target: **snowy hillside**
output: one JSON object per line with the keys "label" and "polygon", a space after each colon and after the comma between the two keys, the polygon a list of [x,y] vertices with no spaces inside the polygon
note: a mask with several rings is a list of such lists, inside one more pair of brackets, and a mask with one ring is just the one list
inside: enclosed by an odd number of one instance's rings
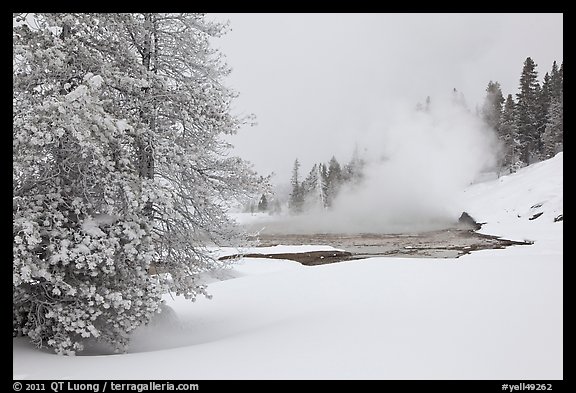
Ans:
{"label": "snowy hillside", "polygon": [[13,374],[14,379],[387,379],[521,379],[542,380],[563,379],[563,221],[554,221],[563,211],[563,155],[559,154],[554,158],[523,169],[516,174],[470,186],[463,195],[464,207],[478,222],[487,222],[480,231],[513,239],[534,241],[533,245],[478,251],[457,259],[406,258],[376,258],[309,267],[291,261],[244,258],[234,269],[233,278],[210,284],[211,300],[201,299],[195,303],[167,297],[167,306],[153,323],[140,329],[134,336],[131,352],[123,355],[60,357],[34,348],[22,338],[14,339]]}
{"label": "snowy hillside", "polygon": [[554,240],[557,236],[557,231],[562,229],[562,221],[553,221],[561,219],[563,212],[563,152],[551,159],[523,168],[516,173],[488,182],[475,184],[466,189],[464,195],[464,205],[468,207],[469,213],[481,222],[487,222],[480,232],[503,236],[512,240],[534,240],[543,241]]}

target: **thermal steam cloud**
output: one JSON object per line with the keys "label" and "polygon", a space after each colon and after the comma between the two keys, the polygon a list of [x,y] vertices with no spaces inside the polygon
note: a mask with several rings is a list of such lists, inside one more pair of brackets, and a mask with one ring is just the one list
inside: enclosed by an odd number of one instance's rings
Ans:
{"label": "thermal steam cloud", "polygon": [[280,225],[269,228],[270,232],[299,233],[392,233],[411,232],[444,228],[456,222],[465,207],[460,204],[459,197],[464,189],[484,170],[489,169],[495,165],[498,149],[498,143],[494,131],[488,128],[477,115],[450,99],[436,101],[426,110],[419,111],[396,105],[388,105],[379,117],[381,121],[375,124],[357,143],[366,161],[364,181],[357,187],[343,190],[334,202],[332,209],[291,217]]}

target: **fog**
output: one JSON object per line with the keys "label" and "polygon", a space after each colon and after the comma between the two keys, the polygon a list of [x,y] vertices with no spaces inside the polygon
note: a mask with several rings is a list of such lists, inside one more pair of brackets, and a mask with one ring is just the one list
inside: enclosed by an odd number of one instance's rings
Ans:
{"label": "fog", "polygon": [[264,231],[276,233],[396,233],[414,232],[444,228],[454,225],[465,208],[460,202],[462,191],[484,171],[493,169],[498,149],[497,139],[494,131],[486,127],[477,116],[455,101],[451,95],[433,101],[427,111],[417,111],[414,107],[396,102],[381,103],[378,120],[372,122],[367,132],[359,136],[358,150],[365,160],[364,179],[360,184],[342,190],[330,209],[292,216],[267,225]]}
{"label": "fog", "polygon": [[231,107],[236,114],[255,114],[257,126],[244,126],[238,134],[229,138],[236,154],[252,163],[257,171],[263,175],[274,173],[273,182],[277,184],[289,183],[294,160],[298,158],[303,170],[318,162],[327,162],[333,154],[342,162],[349,159],[355,144],[369,130],[374,133],[374,119],[381,118],[382,99],[403,100],[410,109],[430,96],[435,104],[443,94],[450,94],[454,87],[464,95],[468,107],[473,111],[484,102],[488,81],[499,81],[504,95],[517,93],[523,63],[529,55],[536,63],[539,79],[551,70],[554,59],[560,64],[563,59],[563,13],[238,13],[234,14],[208,14],[211,19],[222,21],[229,20],[231,31],[222,37],[214,40],[214,47],[221,51],[232,71],[225,83],[240,94]]}
{"label": "fog", "polygon": [[[486,96],[486,87],[490,81],[499,82],[504,96],[517,94],[523,63],[529,55],[536,63],[539,80],[551,69],[553,61],[563,62],[563,13],[238,13],[211,15],[215,20],[230,21],[231,32],[213,41],[216,48],[221,51],[232,70],[226,84],[240,94],[232,106],[233,112],[242,115],[255,113],[257,125],[243,128],[229,139],[237,155],[251,162],[255,170],[264,175],[273,174],[271,181],[278,191],[288,187],[295,158],[301,163],[300,174],[303,179],[315,163],[327,163],[333,155],[343,164],[349,161],[356,145],[367,162],[364,185],[341,193],[332,210],[291,217],[285,221],[267,224],[266,231],[300,232],[397,232],[432,229],[452,224],[466,208],[459,203],[459,193],[495,160],[495,135],[482,127],[476,115]],[[424,104],[427,96],[432,97],[429,112],[415,112],[416,103]],[[452,91],[456,87],[459,99],[465,97],[467,109],[453,104]]]}

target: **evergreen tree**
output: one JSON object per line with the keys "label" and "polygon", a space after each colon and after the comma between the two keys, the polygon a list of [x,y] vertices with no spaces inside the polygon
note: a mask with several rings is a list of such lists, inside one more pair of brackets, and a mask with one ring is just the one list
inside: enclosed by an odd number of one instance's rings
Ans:
{"label": "evergreen tree", "polygon": [[325,209],[327,206],[327,200],[326,191],[327,193],[326,180],[327,174],[325,165],[321,163],[322,164],[315,165],[316,172],[314,188],[312,196],[312,205],[314,208]]}
{"label": "evergreen tree", "polygon": [[543,147],[543,158],[545,159],[553,157],[557,153],[563,150],[563,95],[558,98],[553,98],[550,106],[549,115],[549,119],[542,137]]}
{"label": "evergreen tree", "polygon": [[562,94],[563,96],[563,62],[559,69],[556,62],[554,60],[550,76],[549,90],[550,96],[550,101],[554,98],[559,99]]}
{"label": "evergreen tree", "polygon": [[542,135],[542,158],[546,159],[552,157],[560,151],[563,151],[563,63],[559,69],[555,60],[550,74],[549,85],[549,98],[550,102],[548,108],[545,129]]}
{"label": "evergreen tree", "polygon": [[300,164],[297,158],[294,163],[291,180],[292,190],[289,201],[289,208],[292,213],[300,213],[303,211],[304,197],[304,190],[300,182],[299,177],[299,172]]}
{"label": "evergreen tree", "polygon": [[316,186],[318,179],[318,165],[314,164],[304,180],[303,181],[301,186],[303,195],[305,200],[309,200],[311,195],[315,195]]}
{"label": "evergreen tree", "polygon": [[327,189],[326,194],[327,202],[327,206],[332,206],[334,200],[338,194],[340,190],[342,183],[342,169],[339,163],[333,155],[328,164],[327,172],[326,187]]}
{"label": "evergreen tree", "polygon": [[127,349],[129,333],[149,320],[159,309],[162,294],[168,290],[192,299],[207,292],[197,277],[218,264],[203,248],[207,241],[222,242],[239,235],[222,207],[225,200],[256,191],[259,182],[246,163],[235,157],[225,157],[229,146],[221,136],[235,133],[247,120],[230,115],[230,104],[235,94],[221,83],[229,71],[209,44],[210,37],[221,36],[226,26],[208,21],[200,14],[59,14],[34,14],[34,23],[26,23],[22,15],[14,14],[13,37],[13,323],[14,335],[28,335],[34,343],[51,347],[58,353],[72,354],[83,349],[83,340],[90,337],[103,341],[120,351]]}
{"label": "evergreen tree", "polygon": [[516,121],[518,129],[519,140],[521,152],[520,157],[523,162],[528,165],[536,160],[539,155],[540,149],[540,134],[538,114],[541,109],[541,105],[539,101],[540,86],[537,77],[536,64],[529,56],[524,63],[523,69],[520,80],[519,93],[516,94],[517,99],[516,106]]}
{"label": "evergreen tree", "polygon": [[486,90],[487,93],[482,107],[481,114],[483,119],[489,127],[498,132],[500,125],[504,100],[499,83],[490,81]]}
{"label": "evergreen tree", "polygon": [[501,167],[510,172],[514,172],[521,166],[520,155],[520,146],[518,134],[518,128],[516,122],[516,106],[513,97],[510,93],[505,102],[498,132],[499,138],[502,142],[503,147],[501,157]]}
{"label": "evergreen tree", "polygon": [[321,163],[320,165],[319,163],[319,179],[321,182],[321,192],[323,193],[322,202],[324,208],[328,208],[328,195],[327,197],[328,189],[328,171],[327,166],[325,163]]}
{"label": "evergreen tree", "polygon": [[258,203],[258,211],[260,212],[264,212],[268,210],[268,202],[265,194],[262,194],[260,199]]}
{"label": "evergreen tree", "polygon": [[537,141],[535,151],[533,152],[534,160],[541,160],[543,155],[543,143],[542,138],[547,122],[548,124],[549,109],[551,102],[551,97],[549,87],[549,77],[547,73],[541,86],[539,85],[536,90],[537,100],[535,109],[536,129]]}
{"label": "evergreen tree", "polygon": [[539,102],[540,107],[539,108],[540,111],[539,116],[539,121],[545,125],[546,121],[546,116],[548,112],[551,101],[552,96],[551,85],[551,78],[549,73],[547,72],[544,77],[540,91]]}
{"label": "evergreen tree", "polygon": [[454,105],[463,107],[463,108],[467,109],[467,106],[465,98],[462,92],[460,92],[455,88],[453,88],[452,95],[452,102]]}
{"label": "evergreen tree", "polygon": [[327,177],[327,172],[325,164],[322,163],[318,164],[314,164],[303,182],[301,187],[304,199],[304,210],[317,209],[322,209],[327,207],[327,185],[326,181]]}
{"label": "evergreen tree", "polygon": [[350,162],[344,166],[342,173],[342,178],[344,182],[349,183],[353,185],[358,185],[363,179],[363,169],[365,164],[364,160],[360,158],[358,151],[358,147],[356,145]]}

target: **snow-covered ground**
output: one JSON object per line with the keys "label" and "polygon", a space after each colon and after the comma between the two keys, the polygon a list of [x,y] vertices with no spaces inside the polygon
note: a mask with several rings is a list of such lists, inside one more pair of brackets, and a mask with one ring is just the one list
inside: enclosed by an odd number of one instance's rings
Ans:
{"label": "snow-covered ground", "polygon": [[[454,259],[406,258],[378,258],[308,267],[293,261],[243,258],[226,281],[212,282],[209,289],[214,299],[201,299],[194,303],[168,297],[166,310],[152,323],[136,332],[129,354],[65,357],[38,350],[21,338],[13,339],[13,379],[427,379],[477,379],[538,380],[563,379],[563,221],[553,222],[563,211],[563,155],[559,154],[553,159],[524,168],[515,174],[470,186],[463,195],[469,213],[480,222],[487,222],[480,231],[516,240],[532,240],[534,245],[479,251]],[[278,247],[265,252],[286,252],[286,248]]]}

